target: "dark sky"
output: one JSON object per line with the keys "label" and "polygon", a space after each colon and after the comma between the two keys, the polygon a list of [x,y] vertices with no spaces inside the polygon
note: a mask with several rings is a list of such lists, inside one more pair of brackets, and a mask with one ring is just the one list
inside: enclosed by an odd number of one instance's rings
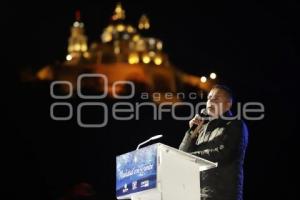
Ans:
{"label": "dark sky", "polygon": [[[150,17],[152,25],[150,33],[163,40],[165,49],[174,64],[184,71],[200,75],[205,75],[211,71],[215,71],[230,84],[236,87],[236,81],[243,88],[248,87],[253,90],[264,90],[265,87],[259,87],[262,83],[275,92],[281,90],[286,81],[292,81],[288,77],[298,63],[296,48],[299,42],[298,17],[297,11],[299,7],[296,3],[288,2],[275,3],[247,1],[239,2],[224,2],[206,1],[194,3],[170,2],[140,2],[124,1],[128,22],[136,24],[140,15],[146,13]],[[9,55],[13,57],[17,67],[30,66],[37,68],[54,61],[64,59],[66,54],[67,40],[69,36],[69,28],[74,20],[74,13],[76,9],[80,9],[82,13],[82,18],[86,26],[86,32],[89,37],[89,42],[99,39],[101,32],[108,23],[116,2],[104,1],[97,3],[86,3],[75,1],[68,1],[60,4],[44,3],[36,3],[32,6],[28,4],[16,6],[4,6],[2,13],[5,25],[4,32],[8,31],[9,38],[3,42],[8,44]],[[285,69],[286,74],[283,78],[283,70]],[[13,52],[18,52],[16,58]]]}
{"label": "dark sky", "polygon": [[[231,86],[240,101],[256,101],[263,102],[266,107],[266,118],[259,122],[249,122],[251,136],[247,163],[246,186],[246,199],[258,199],[254,192],[258,191],[263,193],[263,197],[276,197],[280,198],[290,192],[290,169],[294,154],[296,133],[293,120],[297,113],[297,68],[299,64],[299,41],[300,37],[299,20],[300,3],[289,1],[276,2],[272,1],[242,1],[234,2],[200,1],[196,3],[191,1],[136,1],[122,1],[126,12],[128,22],[136,24],[141,14],[146,13],[151,21],[151,34],[163,40],[165,50],[169,55],[172,63],[183,71],[197,75],[205,75],[212,71],[216,72],[221,81]],[[16,159],[14,165],[26,163],[22,170],[15,166],[8,184],[13,184],[9,188],[13,190],[26,190],[25,194],[32,195],[37,199],[42,196],[50,199],[57,196],[56,191],[60,191],[59,186],[55,186],[55,181],[61,180],[59,174],[67,171],[57,169],[53,171],[43,165],[44,161],[36,151],[41,150],[35,146],[38,130],[31,125],[38,117],[29,115],[27,120],[23,119],[30,109],[35,113],[48,112],[48,103],[42,103],[43,96],[30,92],[25,91],[17,76],[20,69],[27,67],[39,68],[46,64],[53,63],[57,60],[63,60],[66,54],[70,27],[74,20],[74,12],[80,8],[82,15],[82,20],[85,24],[89,42],[99,39],[101,32],[108,23],[116,2],[106,1],[98,1],[97,3],[70,1],[56,4],[51,1],[46,1],[32,4],[25,4],[3,5],[1,12],[1,31],[5,36],[2,40],[5,48],[2,54],[8,63],[2,66],[3,77],[1,81],[5,81],[5,90],[10,98],[5,98],[5,112],[8,117],[4,127],[8,127],[7,139],[15,148],[11,151],[6,149],[8,161]],[[34,181],[28,181],[28,186],[24,186],[30,178],[26,170],[32,174],[34,180],[42,180],[40,185]],[[42,111],[36,111],[31,99],[39,104]],[[35,194],[28,189],[32,186],[38,188],[39,193]],[[20,177],[26,179],[19,185],[14,184]],[[177,144],[177,137],[173,137],[171,144]],[[95,181],[99,188],[106,181],[99,182]],[[167,122],[161,122],[163,126],[173,126]],[[53,175],[54,173],[58,178],[42,178]],[[38,138],[45,141],[50,135]],[[274,195],[274,188],[281,193]],[[143,139],[132,140],[132,144]],[[122,150],[131,149],[123,145]],[[19,152],[26,148],[24,155]],[[47,125],[54,123],[38,122]],[[50,150],[44,150],[51,156]],[[91,137],[85,141],[93,141]],[[48,188],[54,186],[53,191]],[[37,170],[39,175],[34,175]],[[25,159],[25,153],[29,158]]]}

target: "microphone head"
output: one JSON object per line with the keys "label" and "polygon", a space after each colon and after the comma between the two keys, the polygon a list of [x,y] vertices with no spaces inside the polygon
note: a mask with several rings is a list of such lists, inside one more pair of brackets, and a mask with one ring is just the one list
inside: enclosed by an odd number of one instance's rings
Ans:
{"label": "microphone head", "polygon": [[157,135],[152,137],[149,139],[153,140],[163,137],[163,135]]}
{"label": "microphone head", "polygon": [[208,113],[206,108],[202,108],[204,109],[201,109],[200,114],[200,116],[205,116],[203,117],[208,116]]}
{"label": "microphone head", "polygon": [[201,116],[199,117],[201,117],[205,120],[207,120],[205,121],[209,120],[210,117],[206,108],[202,109],[201,110],[201,111],[199,115]]}

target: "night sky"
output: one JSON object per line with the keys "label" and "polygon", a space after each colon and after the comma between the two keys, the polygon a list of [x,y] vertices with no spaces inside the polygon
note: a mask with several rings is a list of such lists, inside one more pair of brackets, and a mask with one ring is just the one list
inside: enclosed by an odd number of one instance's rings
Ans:
{"label": "night sky", "polygon": [[[198,76],[207,75],[212,71],[217,73],[220,82],[229,85],[233,90],[238,100],[243,102],[256,101],[264,103],[266,110],[264,120],[246,122],[249,128],[250,140],[245,165],[245,199],[290,199],[295,192],[291,179],[296,171],[294,166],[297,133],[294,127],[297,111],[298,80],[297,69],[300,63],[299,54],[300,35],[299,22],[300,3],[288,1],[277,2],[255,1],[230,2],[202,1],[197,2],[187,1],[176,2],[172,1],[122,1],[126,14],[127,22],[136,25],[141,14],[146,13],[150,19],[151,27],[149,35],[162,39],[165,52],[169,55],[171,62],[181,70]],[[12,199],[28,198],[35,199],[58,199],[74,184],[84,181],[90,183],[95,189],[99,200],[102,195],[110,199],[114,199],[114,156],[134,149],[137,144],[159,131],[166,133],[166,137],[160,141],[174,147],[178,145],[187,127],[186,122],[172,123],[169,119],[156,122],[147,128],[148,121],[145,117],[137,128],[134,121],[116,126],[112,123],[104,129],[85,130],[74,126],[73,122],[56,122],[49,119],[49,91],[46,86],[23,84],[18,75],[23,68],[37,69],[64,59],[67,52],[67,43],[76,10],[81,10],[82,20],[85,24],[89,42],[99,40],[103,29],[107,26],[116,2],[101,1],[97,3],[72,1],[57,4],[47,1],[31,4],[2,5],[1,14],[1,26],[4,62],[2,66],[2,78],[4,118],[2,132],[5,139],[1,139],[4,156],[5,189]]]}

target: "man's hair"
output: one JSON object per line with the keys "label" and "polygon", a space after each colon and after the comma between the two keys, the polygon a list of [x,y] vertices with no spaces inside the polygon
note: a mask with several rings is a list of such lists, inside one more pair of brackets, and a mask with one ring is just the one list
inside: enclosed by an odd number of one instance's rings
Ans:
{"label": "man's hair", "polygon": [[226,95],[228,99],[232,101],[232,103],[234,99],[232,90],[227,86],[225,85],[218,84],[214,85],[211,89],[211,90],[215,89],[219,89],[225,92]]}

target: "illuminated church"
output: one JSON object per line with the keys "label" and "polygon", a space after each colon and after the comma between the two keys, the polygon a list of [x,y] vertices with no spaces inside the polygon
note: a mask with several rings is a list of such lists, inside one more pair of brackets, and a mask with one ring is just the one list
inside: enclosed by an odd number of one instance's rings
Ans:
{"label": "illuminated church", "polygon": [[[142,15],[136,27],[125,22],[126,14],[120,3],[118,3],[111,18],[111,22],[102,32],[100,41],[94,42],[88,44],[88,38],[85,33],[84,23],[81,20],[80,13],[76,12],[76,19],[71,28],[67,49],[68,53],[64,62],[54,65],[49,65],[39,70],[35,76],[38,81],[43,81],[62,80],[72,82],[74,91],[77,89],[77,77],[83,73],[96,74],[102,74],[106,76],[108,81],[107,87],[109,96],[111,95],[113,84],[117,81],[132,81],[135,85],[137,90],[152,93],[158,93],[162,94],[169,93],[175,94],[179,92],[184,88],[189,87],[199,91],[208,90],[210,86],[214,81],[215,76],[210,79],[187,74],[177,69],[170,62],[168,56],[163,49],[163,41],[157,38],[151,37],[145,37],[140,33],[149,31],[151,26],[149,18],[145,15]],[[96,80],[84,82],[86,88],[93,89],[101,92],[104,86],[102,81]],[[181,101],[177,98],[167,100],[173,102]],[[124,88],[119,87],[117,92],[121,93]]]}

